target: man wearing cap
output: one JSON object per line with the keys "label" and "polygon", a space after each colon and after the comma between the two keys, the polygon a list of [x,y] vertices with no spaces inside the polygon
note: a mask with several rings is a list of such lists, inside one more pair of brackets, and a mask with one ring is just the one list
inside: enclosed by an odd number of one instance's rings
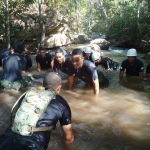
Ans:
{"label": "man wearing cap", "polygon": [[112,58],[106,57],[102,57],[100,53],[98,52],[93,52],[91,58],[92,56],[92,61],[96,66],[101,65],[104,69],[105,67],[105,71],[106,73],[110,70],[115,70],[119,68],[119,64],[111,59]]}
{"label": "man wearing cap", "polygon": [[64,98],[58,94],[60,92],[61,86],[61,78],[55,72],[51,72],[45,75],[43,82],[43,90],[39,90],[39,92],[36,88],[32,88],[29,90],[19,98],[15,106],[13,110],[12,108],[12,119],[11,117],[12,122],[11,124],[5,132],[0,138],[0,150],[46,150],[48,147],[49,142],[51,133],[56,127],[57,122],[59,121],[61,128],[62,126],[63,136],[63,140],[67,147],[71,146],[71,144],[74,140],[74,136],[72,128],[71,119],[71,112],[70,108],[68,104]]}
{"label": "man wearing cap", "polygon": [[142,61],[136,58],[137,54],[137,53],[136,49],[132,49],[134,48],[130,49],[127,51],[127,56],[128,58],[122,62],[120,69],[120,72],[119,77],[122,78],[125,70],[126,70],[126,75],[129,76],[139,76],[141,80],[142,78],[143,80],[144,72],[144,66]]}
{"label": "man wearing cap", "polygon": [[92,60],[91,56],[93,51],[92,51],[91,47],[88,46],[88,48],[87,46],[83,52],[83,55],[85,60],[89,60],[92,61]]}
{"label": "man wearing cap", "polygon": [[8,56],[4,58],[3,63],[3,75],[1,77],[1,85],[3,88],[10,89],[18,90],[23,87],[29,84],[31,80],[31,77],[27,76],[22,76],[25,72],[27,64],[27,62],[25,58],[24,58],[22,54],[24,50],[24,46],[19,43],[16,43],[14,46],[14,54]]}

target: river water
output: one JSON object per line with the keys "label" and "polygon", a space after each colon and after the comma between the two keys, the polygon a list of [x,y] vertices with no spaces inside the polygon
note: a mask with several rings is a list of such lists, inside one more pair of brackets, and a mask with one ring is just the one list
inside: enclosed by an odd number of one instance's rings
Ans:
{"label": "river water", "polygon": [[[94,97],[92,88],[87,86],[86,84],[77,79],[75,83],[73,91],[67,91],[67,76],[62,73],[60,74],[63,80],[62,89],[60,93],[67,101],[71,108],[72,114],[73,129],[75,136],[75,140],[70,150],[150,150],[150,95],[150,90],[149,85],[146,81],[141,82],[138,78],[132,78],[122,84],[119,81],[118,74],[119,76],[119,70],[115,71],[111,71],[105,75],[110,79],[110,84],[108,88],[101,89],[98,97]],[[3,133],[8,126],[11,108],[19,96],[26,91],[29,87],[23,88],[19,91],[7,90],[0,90],[0,133]],[[52,133],[50,142],[48,150],[66,150],[66,148],[63,144],[62,139],[62,133],[61,128],[58,123],[56,130]],[[117,48],[107,51],[103,51],[104,55],[109,57],[120,63],[126,58],[126,54],[127,50],[124,50]],[[146,61],[142,59],[143,54],[138,53],[138,58],[142,60],[145,66],[148,65]],[[36,69],[35,64],[29,72],[36,74]],[[42,79],[39,79],[40,82],[35,82],[31,85],[35,86],[39,86]],[[69,49],[73,47],[68,47],[65,49]],[[83,45],[75,45],[80,47]],[[42,74],[45,73],[43,70]]]}

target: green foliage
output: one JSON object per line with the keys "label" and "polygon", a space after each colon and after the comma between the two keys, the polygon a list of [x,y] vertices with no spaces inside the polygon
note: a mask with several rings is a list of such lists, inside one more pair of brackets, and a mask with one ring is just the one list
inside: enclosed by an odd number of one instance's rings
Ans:
{"label": "green foliage", "polygon": [[[84,28],[84,30],[87,34],[96,33],[102,33],[106,35],[109,39],[115,39],[120,45],[131,46],[139,46],[142,42],[143,40],[148,42],[149,41],[150,33],[149,31],[150,27],[150,2],[147,0],[148,1],[141,0],[137,1],[133,0],[113,0],[111,1],[107,0],[103,0],[103,8],[100,4],[100,1],[95,1],[93,6],[89,9],[88,8],[85,16],[86,16],[83,24]],[[88,23],[90,18],[91,18],[90,31],[89,29],[89,25]],[[96,8],[95,11],[91,9]],[[105,11],[106,14],[104,14],[104,9]]]}
{"label": "green foliage", "polygon": [[[66,16],[70,20],[68,21],[69,25],[73,31],[78,31],[86,33],[86,34],[99,33],[105,34],[107,37],[115,39],[121,43],[135,43],[133,44],[139,43],[143,40],[149,41],[150,33],[150,4],[149,0],[91,0],[42,0],[42,3],[47,5],[49,9],[47,12],[54,10],[62,14],[63,17],[65,18],[62,23],[66,23]],[[15,38],[19,37],[23,38],[27,37],[32,33],[37,33],[33,26],[30,27],[29,18],[32,18],[33,21],[38,22],[38,14],[29,14],[25,13],[29,5],[33,3],[38,3],[38,0],[20,0],[19,2],[16,0],[9,0],[9,8],[11,31],[11,37],[15,37]],[[7,22],[5,20],[5,8],[4,1],[0,1],[0,14],[1,22],[0,27],[1,29],[0,34],[5,34],[4,28]],[[16,28],[13,27],[14,23],[13,19],[17,19],[27,26],[25,27],[21,24],[15,24]],[[28,32],[23,28],[30,28]],[[139,11],[139,17],[138,14],[138,8],[140,8]],[[46,19],[46,15],[44,19]]]}

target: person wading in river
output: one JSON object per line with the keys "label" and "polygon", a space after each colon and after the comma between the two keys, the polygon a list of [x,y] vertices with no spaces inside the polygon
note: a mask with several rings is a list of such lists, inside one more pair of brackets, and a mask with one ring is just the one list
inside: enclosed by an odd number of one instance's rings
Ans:
{"label": "person wading in river", "polygon": [[107,86],[109,84],[109,80],[104,76],[102,72],[97,72],[96,67],[92,62],[88,60],[84,60],[83,54],[81,50],[79,49],[74,49],[72,52],[72,61],[68,66],[68,80],[69,90],[71,90],[73,86],[74,81],[74,77],[76,76],[86,83],[92,84],[93,86],[93,90],[95,95],[98,95],[99,93],[99,86]]}
{"label": "person wading in river", "polygon": [[54,72],[57,72],[58,73],[60,69],[63,73],[68,74],[68,63],[72,62],[71,61],[71,55],[69,54],[64,53],[64,51],[63,50],[59,48],[59,49],[56,50],[55,55],[53,67]]}
{"label": "person wading in river", "polygon": [[3,75],[1,75],[1,77],[0,82],[2,87],[8,89],[13,89],[18,90],[23,87],[27,85],[32,81],[31,77],[27,76],[23,76],[25,73],[26,68],[27,64],[27,62],[23,55],[22,54],[24,50],[24,48],[22,44],[20,44],[16,43],[14,46],[14,54],[8,56],[4,58],[3,63]]}
{"label": "person wading in river", "polygon": [[42,68],[43,69],[49,69],[53,67],[52,64],[53,66],[53,59],[51,55],[52,54],[46,53],[46,48],[42,47],[39,48],[39,53],[36,57],[37,67],[37,71],[40,72]]}
{"label": "person wading in river", "polygon": [[140,77],[141,81],[143,79],[144,73],[144,66],[142,61],[136,58],[137,54],[137,51],[136,50],[132,48],[133,49],[129,49],[127,52],[127,56],[128,58],[122,62],[120,69],[120,72],[119,77],[122,78],[125,70],[126,70],[126,76],[136,76]]}
{"label": "person wading in river", "polygon": [[8,128],[5,133],[1,136],[0,141],[0,150],[46,150],[48,146],[50,139],[50,135],[53,129],[57,128],[56,127],[57,122],[59,121],[63,131],[63,139],[67,146],[68,147],[72,145],[70,145],[74,140],[74,135],[72,130],[71,117],[71,111],[69,106],[65,99],[58,94],[61,88],[61,79],[59,75],[58,76],[55,72],[51,72],[47,74],[46,75],[43,81],[43,85],[44,89],[37,90],[36,88],[32,88],[20,97],[14,106],[12,110],[11,118],[12,122],[12,123]]}
{"label": "person wading in river", "polygon": [[92,60],[91,56],[93,52],[91,48],[92,47],[87,46],[83,52],[83,55],[85,60],[89,60],[92,61]]}
{"label": "person wading in river", "polygon": [[102,58],[101,53],[97,52],[93,52],[91,58],[92,56],[92,61],[96,66],[100,66],[99,65],[103,67],[104,68],[106,73],[110,71],[108,70],[117,70],[119,68],[119,64],[111,59],[112,58],[107,57],[103,57]]}

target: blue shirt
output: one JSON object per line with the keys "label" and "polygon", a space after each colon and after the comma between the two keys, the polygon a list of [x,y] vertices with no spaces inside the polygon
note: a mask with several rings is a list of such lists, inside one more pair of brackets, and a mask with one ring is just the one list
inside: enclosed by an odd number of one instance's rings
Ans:
{"label": "blue shirt", "polygon": [[20,55],[14,54],[9,56],[8,56],[4,58],[3,65],[3,78],[8,81],[10,82],[14,82],[20,80],[22,77],[22,71],[24,71],[26,67],[26,61],[24,57]]}

